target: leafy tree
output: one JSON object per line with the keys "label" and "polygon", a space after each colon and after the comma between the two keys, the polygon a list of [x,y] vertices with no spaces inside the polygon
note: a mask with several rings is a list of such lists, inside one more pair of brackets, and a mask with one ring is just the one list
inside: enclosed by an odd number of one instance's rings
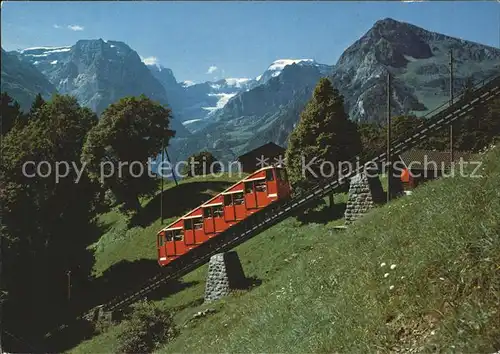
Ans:
{"label": "leafy tree", "polygon": [[[422,124],[422,120],[415,116],[411,115],[403,115],[401,116],[396,116],[391,119],[391,136],[395,139],[401,138],[407,135],[413,131],[417,128]],[[384,135],[386,132],[384,128]]]}
{"label": "leafy tree", "polygon": [[[4,250],[5,282],[9,292],[8,318],[26,332],[30,330],[26,325],[40,326],[54,317],[54,309],[66,301],[65,274],[67,270],[80,271],[84,278],[90,273],[93,257],[87,249],[92,228],[91,219],[95,216],[94,198],[98,191],[84,174],[76,181],[76,169],[81,171],[80,154],[86,134],[97,121],[96,115],[88,109],[80,107],[74,97],[56,95],[52,100],[39,108],[39,119],[29,121],[24,125],[15,125],[3,140],[3,154],[0,169],[0,197],[3,209],[3,226],[2,235],[6,241]],[[46,177],[29,175],[36,172],[34,166],[44,162],[40,171],[46,174],[49,164],[53,170],[57,163],[67,162],[68,171],[62,166],[60,172],[68,176],[56,180],[54,170]],[[32,161],[32,165],[23,171],[24,163]]]}
{"label": "leafy tree", "polygon": [[5,135],[13,128],[16,123],[23,118],[19,103],[16,101],[5,92],[2,92],[0,96],[1,115],[2,123],[1,128],[2,126],[1,134]]}
{"label": "leafy tree", "polygon": [[157,181],[149,176],[149,170],[148,159],[153,157],[161,151],[162,139],[167,147],[169,138],[173,136],[174,132],[168,129],[171,116],[171,110],[143,96],[139,97],[126,97],[111,105],[103,112],[98,124],[90,132],[85,143],[81,159],[87,166],[91,179],[100,183],[106,189],[111,190],[119,202],[124,204],[125,209],[136,212],[140,210],[139,196],[155,193],[157,186]]}
{"label": "leafy tree", "polygon": [[134,306],[135,310],[129,319],[125,321],[123,330],[118,337],[118,352],[123,353],[148,353],[152,352],[161,344],[165,344],[175,337],[178,332],[175,326],[172,315],[151,302],[143,301]]}
{"label": "leafy tree", "polygon": [[386,139],[384,135],[385,129],[380,125],[376,123],[370,123],[364,122],[358,124],[358,131],[360,135],[362,150],[360,156],[361,161],[365,161],[372,158],[383,149],[386,143]]}
{"label": "leafy tree", "polygon": [[[323,77],[316,86],[312,98],[301,113],[299,122],[289,137],[288,147],[286,152],[287,170],[294,189],[299,191],[307,188],[318,182],[322,175],[320,170],[322,162],[331,162],[330,166],[324,166],[324,175],[332,174],[331,165],[333,165],[334,173],[338,172],[339,162],[350,160],[360,152],[361,148],[360,138],[355,124],[349,120],[344,108],[344,101],[338,90],[334,89],[331,82]],[[305,170],[304,166],[310,166],[313,173]]]}
{"label": "leafy tree", "polygon": [[200,176],[205,175],[209,173],[216,173],[220,172],[221,168],[220,164],[214,164],[217,160],[212,153],[206,151],[202,151],[202,152],[194,154],[189,157],[187,161],[188,165],[183,168],[182,175],[189,177]]}

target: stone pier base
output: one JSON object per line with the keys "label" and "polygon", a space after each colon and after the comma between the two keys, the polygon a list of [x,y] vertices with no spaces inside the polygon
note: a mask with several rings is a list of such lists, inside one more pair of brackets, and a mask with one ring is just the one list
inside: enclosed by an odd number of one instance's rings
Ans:
{"label": "stone pier base", "polygon": [[239,258],[235,251],[217,254],[211,257],[209,264],[204,298],[205,302],[209,302],[217,300],[229,294],[230,290],[244,287],[246,278]]}
{"label": "stone pier base", "polygon": [[115,318],[114,313],[111,311],[105,311],[103,307],[103,305],[99,305],[88,312],[83,316],[83,320],[84,319],[95,326],[98,322],[105,323],[111,324],[112,322]]}
{"label": "stone pier base", "polygon": [[379,177],[368,177],[364,172],[351,178],[348,197],[348,200],[345,213],[345,223],[349,224],[365,214],[377,204],[383,203],[385,199],[385,195]]}

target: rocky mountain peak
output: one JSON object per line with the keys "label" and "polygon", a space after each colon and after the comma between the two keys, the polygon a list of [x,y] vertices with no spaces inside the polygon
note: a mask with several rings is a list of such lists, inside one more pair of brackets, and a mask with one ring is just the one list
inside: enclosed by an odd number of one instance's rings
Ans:
{"label": "rocky mountain peak", "polygon": [[476,43],[429,31],[411,24],[387,18],[377,22],[358,40],[343,53],[334,68],[332,77],[334,84],[344,94],[351,118],[357,120],[379,120],[383,115],[382,110],[377,109],[376,96],[385,96],[385,76],[389,71],[393,76],[394,114],[424,112],[428,110],[427,102],[434,102],[437,95],[449,89],[449,70],[450,50],[453,50],[455,86],[458,94],[461,87],[468,78],[487,77],[500,66],[500,50]]}
{"label": "rocky mountain peak", "polygon": [[157,64],[146,65],[149,69],[165,88],[167,90],[173,86],[178,86],[178,84],[173,72],[171,69],[158,64]]}
{"label": "rocky mountain peak", "polygon": [[362,53],[370,60],[388,66],[396,68],[404,67],[408,62],[408,57],[419,59],[431,58],[433,54],[429,45],[422,34],[424,30],[412,25],[389,18],[383,20],[377,21],[369,31],[345,51],[339,60],[340,64],[346,63],[354,53]]}

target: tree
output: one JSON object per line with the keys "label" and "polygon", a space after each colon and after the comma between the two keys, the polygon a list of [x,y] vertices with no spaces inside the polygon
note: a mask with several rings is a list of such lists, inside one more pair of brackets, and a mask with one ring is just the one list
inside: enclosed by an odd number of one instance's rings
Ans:
{"label": "tree", "polygon": [[362,150],[360,156],[361,161],[365,161],[373,158],[383,149],[386,144],[386,137],[384,136],[385,130],[381,125],[374,122],[364,122],[358,124],[358,131],[360,135]]}
{"label": "tree", "polygon": [[2,121],[1,124],[1,134],[6,135],[22,117],[22,112],[19,103],[16,101],[5,92],[2,92],[0,96],[1,116]]}
{"label": "tree", "polygon": [[[355,123],[350,121],[344,109],[344,101],[338,90],[334,89],[331,82],[325,78],[321,78],[314,91],[312,99],[308,102],[301,114],[298,124],[289,137],[288,147],[286,153],[286,165],[290,180],[295,190],[301,191],[313,185],[323,178],[338,172],[339,162],[350,160],[361,152],[361,142]],[[305,167],[310,166],[310,170]]]}
{"label": "tree", "polygon": [[126,210],[136,212],[140,210],[139,196],[151,194],[157,190],[157,181],[149,176],[149,170],[148,159],[154,157],[161,151],[162,140],[167,147],[169,138],[174,136],[174,132],[168,129],[171,117],[171,110],[143,96],[137,97],[127,97],[122,99],[106,108],[101,117],[98,124],[90,132],[85,143],[81,159],[88,169],[91,179],[100,183],[104,188],[112,191],[118,201],[122,203]]}
{"label": "tree", "polygon": [[220,164],[216,163],[217,161],[213,154],[207,151],[202,151],[202,152],[194,154],[189,157],[187,161],[188,165],[184,168],[182,172],[183,176],[192,177],[197,176],[201,176],[205,175],[209,173],[216,173],[220,172],[221,168]]}
{"label": "tree", "polygon": [[[3,209],[2,235],[5,239],[4,251],[5,283],[9,292],[9,309],[6,314],[14,327],[17,323],[26,334],[33,328],[26,327],[27,322],[34,327],[45,325],[48,320],[53,319],[61,304],[66,303],[66,292],[64,280],[66,270],[81,269],[85,277],[89,275],[93,262],[93,256],[86,248],[90,244],[92,233],[92,219],[95,215],[95,197],[98,192],[97,186],[91,183],[83,172],[76,181],[77,170],[82,171],[80,161],[81,150],[87,133],[97,122],[97,117],[89,109],[80,107],[74,97],[56,95],[52,100],[39,108],[39,119],[29,121],[24,125],[15,125],[3,140],[3,159],[0,168],[0,197]],[[59,162],[60,174],[68,176],[55,180],[55,167]],[[37,165],[43,167],[38,170],[44,174],[53,170],[45,176],[34,175]],[[31,163],[24,169],[26,161]],[[63,162],[67,163],[66,167],[61,167]]]}
{"label": "tree", "polygon": [[46,102],[45,101],[40,93],[38,93],[35,98],[31,106],[29,114],[30,118],[32,119],[36,116],[37,112],[41,109]]}

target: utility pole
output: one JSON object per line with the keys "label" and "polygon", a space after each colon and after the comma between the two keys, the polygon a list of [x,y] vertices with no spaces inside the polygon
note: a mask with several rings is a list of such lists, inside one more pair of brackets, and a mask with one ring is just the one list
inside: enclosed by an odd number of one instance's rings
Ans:
{"label": "utility pole", "polygon": [[387,166],[387,202],[389,202],[391,198],[391,180],[392,176],[391,159],[390,148],[391,150],[391,105],[390,101],[392,93],[391,90],[391,81],[390,72],[387,75],[387,86],[386,90],[387,94],[387,123],[386,121],[387,129],[387,140],[386,144],[387,148],[386,156],[388,165]]}
{"label": "utility pole", "polygon": [[[454,87],[453,66],[453,51],[454,50],[450,49],[450,63],[449,61],[450,69],[450,106],[453,105],[454,97]],[[454,122],[450,123],[449,133],[450,145],[450,163],[454,161],[454,157],[453,136],[453,123]]]}
{"label": "utility pole", "polygon": [[[3,303],[6,297],[6,294],[3,289],[3,275],[2,271],[3,263],[2,265],[3,255],[3,230],[2,232],[3,224],[3,203],[1,198],[0,201],[0,354],[3,353],[2,341],[3,329],[2,317],[3,315]],[[3,151],[2,147],[3,141],[2,142],[3,132],[3,119],[0,119],[0,165],[3,165],[3,156],[2,151]]]}
{"label": "utility pole", "polygon": [[161,172],[159,173],[161,180],[161,186],[160,203],[161,225],[163,225],[164,218],[163,217],[163,202],[164,182],[163,170],[164,156],[165,149],[164,144],[164,138],[162,138],[162,146],[161,161],[160,165],[161,169]]}
{"label": "utility pole", "polygon": [[172,167],[171,169],[173,178],[176,185],[177,186],[178,186],[178,182],[176,177],[175,174],[175,168],[173,168],[171,161],[169,157],[168,150],[166,149],[165,148],[167,159],[169,163]]}
{"label": "utility pole", "polygon": [[67,293],[68,303],[71,299],[71,270],[68,270],[66,274],[67,276]]}

